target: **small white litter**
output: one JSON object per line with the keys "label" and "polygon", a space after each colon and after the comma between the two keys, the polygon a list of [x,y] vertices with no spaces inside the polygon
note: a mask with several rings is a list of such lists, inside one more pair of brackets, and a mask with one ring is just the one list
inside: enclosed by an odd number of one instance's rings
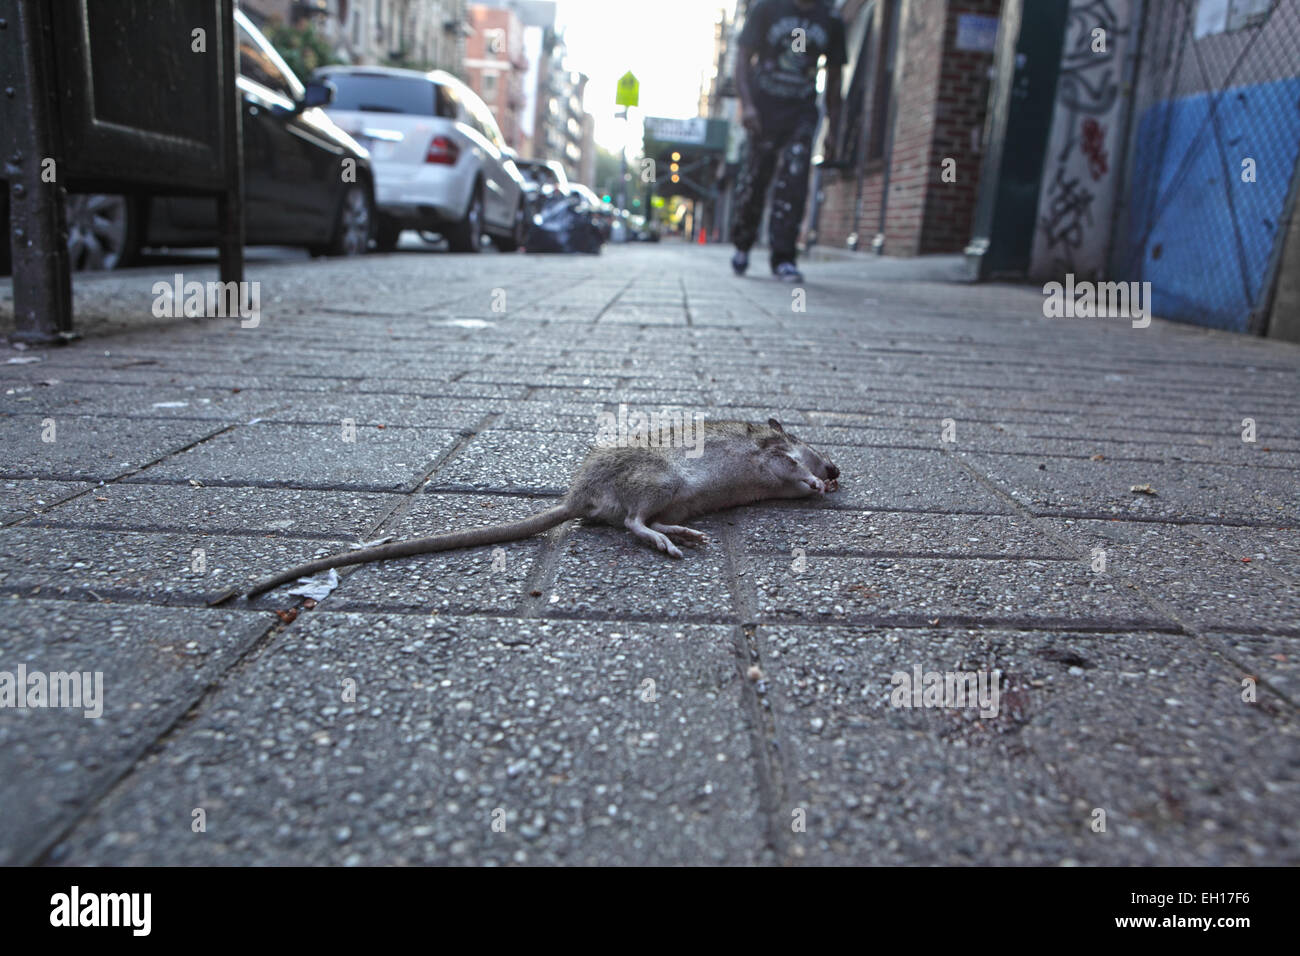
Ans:
{"label": "small white litter", "polygon": [[331,569],[310,577],[299,578],[297,587],[286,592],[290,595],[305,597],[320,602],[339,586],[339,579],[335,569]]}

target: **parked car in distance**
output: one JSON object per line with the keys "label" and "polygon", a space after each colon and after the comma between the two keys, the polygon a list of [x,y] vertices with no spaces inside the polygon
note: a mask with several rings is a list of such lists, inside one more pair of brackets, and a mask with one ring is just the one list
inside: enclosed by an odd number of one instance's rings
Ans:
{"label": "parked car in distance", "polygon": [[532,159],[516,159],[516,165],[524,179],[527,202],[526,216],[531,220],[532,216],[541,210],[547,197],[557,192],[563,195],[569,195],[569,183],[563,166],[556,161],[547,161]]}
{"label": "parked car in distance", "polygon": [[602,240],[606,242],[610,241],[612,218],[610,214],[610,208],[588,186],[578,183],[570,183],[570,191],[581,198],[590,209],[601,234]]}
{"label": "parked car in distance", "polygon": [[319,69],[313,77],[334,87],[335,95],[329,115],[369,150],[375,174],[378,212],[377,247],[385,251],[394,249],[403,228],[442,233],[454,252],[479,252],[483,235],[490,235],[503,251],[514,251],[522,244],[527,226],[528,209],[525,182],[490,110],[468,86],[443,71],[424,72],[386,67],[333,66]]}
{"label": "parked car in distance", "polygon": [[[365,149],[330,120],[323,109],[331,92],[321,84],[302,85],[262,33],[238,10],[235,15],[241,70],[236,82],[242,98],[246,244],[304,246],[315,254],[350,256],[367,252],[374,223],[374,194],[370,161]],[[215,199],[202,197],[69,194],[66,205],[70,259],[73,269],[112,269],[130,264],[144,247],[187,247],[216,245],[218,228]],[[353,160],[353,175],[344,175],[344,160]],[[0,260],[9,259],[6,245]],[[0,223],[8,236],[8,222]]]}
{"label": "parked car in distance", "polygon": [[569,189],[569,181],[562,165],[555,160],[547,161],[532,159],[517,159],[516,164],[528,185],[539,187],[551,186],[567,193]]}
{"label": "parked car in distance", "polygon": [[629,221],[633,240],[640,242],[657,242],[661,240],[658,226],[641,215],[633,215]]}

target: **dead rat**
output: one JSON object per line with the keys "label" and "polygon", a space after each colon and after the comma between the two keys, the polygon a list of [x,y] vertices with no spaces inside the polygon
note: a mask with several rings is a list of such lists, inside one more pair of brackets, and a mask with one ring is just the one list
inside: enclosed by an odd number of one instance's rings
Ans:
{"label": "dead rat", "polygon": [[705,535],[680,523],[693,517],[767,499],[804,497],[837,490],[840,469],[772,418],[764,425],[741,422],[702,422],[702,452],[693,458],[684,447],[597,447],[587,454],[561,504],[520,521],[356,550],[309,562],[260,582],[247,593],[250,598],[288,582],[331,568],[512,541],[538,534],[573,518],[585,518],[628,528],[633,534],[674,558],[683,557],[676,544],[694,545],[705,541]]}

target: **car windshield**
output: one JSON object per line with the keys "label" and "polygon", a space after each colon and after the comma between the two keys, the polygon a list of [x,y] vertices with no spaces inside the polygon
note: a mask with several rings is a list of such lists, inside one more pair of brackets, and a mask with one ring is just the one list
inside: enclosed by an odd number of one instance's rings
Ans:
{"label": "car windshield", "polygon": [[327,73],[324,78],[336,88],[336,94],[332,107],[338,110],[411,114],[425,116],[437,115],[436,102],[437,85],[421,78],[409,77],[338,73]]}

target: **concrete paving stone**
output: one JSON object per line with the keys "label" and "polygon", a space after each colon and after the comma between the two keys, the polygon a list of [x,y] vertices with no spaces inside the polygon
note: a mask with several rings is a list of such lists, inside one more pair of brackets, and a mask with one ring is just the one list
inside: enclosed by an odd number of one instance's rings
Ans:
{"label": "concrete paving stone", "polygon": [[[961,710],[899,710],[889,707],[892,674],[920,664],[927,670],[972,670],[986,667],[979,632],[906,631],[761,625],[756,636],[762,655],[760,694],[776,720],[776,741],[786,781],[775,812],[787,830],[790,857],[806,864],[869,865],[995,865],[1056,864],[1070,855],[1069,800],[1050,773],[1015,743],[1014,731]],[[793,830],[796,811],[807,821],[803,833]]]}
{"label": "concrete paving stone", "polygon": [[548,494],[561,493],[567,490],[571,478],[592,444],[593,435],[562,433],[538,434],[521,431],[491,429],[475,436],[454,459],[439,470],[426,490],[486,490]]}
{"label": "concrete paving stone", "polygon": [[69,414],[56,414],[45,417],[0,418],[0,447],[4,448],[0,471],[6,478],[34,478],[89,481],[112,480],[218,432],[222,427],[219,422],[89,417]]}
{"label": "concrete paving stone", "polygon": [[[329,614],[306,613],[234,683],[226,685],[161,753],[151,755],[51,855],[60,864],[596,864],[756,863],[764,859],[764,838],[739,674],[728,628],[672,624],[584,623],[498,619],[433,620],[426,616]],[[207,809],[207,834],[190,833],[190,813],[195,806]],[[356,702],[341,699],[344,680],[356,681]]]}
{"label": "concrete paving stone", "polygon": [[786,427],[802,429],[809,426],[809,414],[796,408],[770,404],[762,405],[746,405],[725,401],[721,401],[703,409],[711,420],[723,421],[727,420],[764,423],[770,418],[775,417]]}
{"label": "concrete paving stone", "polygon": [[1089,823],[1096,807],[1107,812],[1107,833],[1081,829],[1079,862],[1103,865],[1116,858],[1146,865],[1157,860],[1200,865],[1248,864],[1295,865],[1300,859],[1300,836],[1295,809],[1300,802],[1300,739],[1295,710],[1271,696],[1268,703],[1244,703],[1239,670],[1203,641],[1182,636],[1134,635],[1119,639],[1105,635],[1069,645],[1064,655],[1026,641],[1007,642],[1008,670],[1032,679],[1036,661],[1040,680],[1046,670],[1065,671],[1042,709],[1043,719],[1030,721],[1024,731],[1025,743],[1053,768],[1073,798],[1080,819]]}
{"label": "concrete paving stone", "polygon": [[[1244,682],[1248,678],[1254,678],[1256,685],[1253,689],[1257,703],[1263,701],[1267,710],[1280,710],[1287,705],[1293,708],[1300,707],[1300,642],[1293,637],[1223,632],[1211,634],[1212,638],[1222,643],[1224,656],[1242,665],[1237,674],[1238,686],[1241,694],[1248,692]],[[1271,694],[1285,698],[1286,704],[1279,704],[1275,707],[1266,703]],[[1267,687],[1258,685],[1260,681],[1266,682]]]}
{"label": "concrete paving stone", "polygon": [[598,524],[578,523],[570,532],[562,544],[552,587],[538,599],[544,602],[544,613],[563,616],[584,616],[729,621],[735,619],[726,554],[722,542],[722,527],[735,519],[729,515],[691,520],[690,526],[706,534],[709,540],[696,548],[682,547],[683,560],[674,559],[650,547],[624,529]]}
{"label": "concrete paving stone", "polygon": [[1175,626],[1129,590],[1102,575],[1093,574],[1085,561],[870,558],[820,557],[808,554],[799,564],[792,558],[748,558],[760,619],[834,622],[890,620],[914,624],[937,621],[946,623],[1013,622],[1055,627],[1068,626],[1113,629]]}
{"label": "concrete paving stone", "polygon": [[366,394],[351,392],[343,395],[316,395],[300,397],[262,416],[265,421],[305,424],[335,425],[346,419],[351,419],[359,425],[374,426],[432,427],[441,429],[472,430],[489,415],[498,414],[508,405],[505,401],[490,402],[443,398],[424,398],[399,394]]}
{"label": "concrete paving stone", "polygon": [[38,514],[51,507],[61,500],[95,487],[91,483],[50,481],[35,479],[0,480],[0,524],[8,524]]}
{"label": "concrete paving stone", "polygon": [[235,390],[306,391],[328,391],[340,388],[350,380],[337,374],[274,376],[251,372],[249,362],[233,361],[226,369],[216,369],[210,364],[208,370],[203,372],[172,371],[148,366],[117,369],[104,366],[62,369],[40,378],[58,377],[62,383],[75,384],[130,385],[161,390],[190,387],[235,394]]}
{"label": "concrete paving stone", "polygon": [[265,422],[236,428],[164,461],[129,480],[147,482],[196,480],[204,484],[258,484],[334,490],[389,491],[411,490],[455,444],[459,436],[452,430],[356,425],[355,441],[344,441],[342,425],[302,425]]}
{"label": "concrete paving stone", "polygon": [[525,399],[529,389],[522,385],[495,385],[487,383],[470,381],[448,381],[442,378],[384,376],[363,379],[349,384],[347,391],[356,394],[393,394],[424,398],[445,398],[470,401],[491,401],[495,402]]}
{"label": "concrete paving stone", "polygon": [[612,403],[648,409],[666,406],[676,406],[706,411],[713,404],[706,390],[702,389],[659,388],[655,389],[640,389],[628,387],[619,387],[613,391]]}
{"label": "concrete paving stone", "polygon": [[[807,806],[808,832],[791,836],[792,853],[810,863],[1132,865],[1161,860],[1180,864],[1287,863],[1296,857],[1296,726],[1293,715],[1251,710],[1234,696],[1234,668],[1183,636],[1146,634],[1045,634],[1032,632],[823,628],[759,626],[765,699],[772,708],[787,774],[785,803]],[[1001,672],[998,714],[981,718],[977,708],[893,707],[894,673],[912,674],[918,664],[924,672]],[[1289,769],[1275,777],[1271,740],[1288,754]],[[1092,832],[1092,809],[1107,810],[1107,833]]]}
{"label": "concrete paving stone", "polygon": [[686,315],[683,309],[666,309],[661,306],[644,308],[616,305],[601,315],[599,321],[604,324],[624,324],[642,326],[648,325],[659,326],[686,325]]}
{"label": "concrete paving stone", "polygon": [[[231,588],[241,589],[271,574],[312,559],[341,551],[353,542],[221,535],[202,530],[185,533],[145,533],[18,526],[0,530],[0,594],[95,600],[124,600],[167,605],[191,605],[205,603]],[[286,598],[262,598],[256,607],[284,607]]]}
{"label": "concrete paving stone", "polygon": [[[544,539],[540,536],[530,539],[372,564],[357,570],[331,598],[331,610],[355,610],[363,608],[400,609],[410,611],[466,613],[511,613],[526,600],[537,559],[543,549]],[[384,526],[382,534],[400,540],[468,530],[530,517],[556,504],[556,499],[535,499],[488,495],[429,494],[416,497],[410,509]]]}
{"label": "concrete paving stone", "polygon": [[988,490],[963,470],[945,452],[873,447],[827,446],[817,449],[829,457],[840,470],[839,489],[833,496],[837,507],[850,507],[861,510],[909,510],[966,513],[1006,514],[1013,510],[1012,506]]}
{"label": "concrete paving stone", "polygon": [[1215,544],[1239,560],[1249,558],[1251,563],[1291,578],[1300,581],[1300,529],[1274,529],[1250,527],[1230,527],[1207,525],[1190,526],[1189,531]]}
{"label": "concrete paving stone", "polygon": [[[1300,512],[1295,472],[1176,462],[1154,463],[1088,460],[1002,455],[956,450],[957,456],[1037,515],[1067,514],[1163,521],[1261,523],[1278,525],[1295,523]],[[1155,495],[1132,491],[1132,487],[1151,485]]]}
{"label": "concrete paving stone", "polygon": [[1239,451],[1254,455],[1269,447],[1276,452],[1295,449],[1300,441],[1294,429],[1280,430],[1276,421],[1257,421],[1255,444],[1242,441],[1241,415],[1216,415],[1202,406],[1200,417],[1158,418],[1129,411],[1112,415],[1014,412],[998,423],[1006,425],[1008,431],[1028,437],[1070,437],[1080,440],[1105,440],[1176,444]]}
{"label": "concrete paving stone", "polygon": [[389,512],[403,500],[400,496],[347,491],[320,491],[242,487],[207,487],[115,483],[40,514],[29,526],[137,531],[188,531],[196,529],[213,533],[360,540]]}
{"label": "concrete paving stone", "polygon": [[1075,542],[1092,559],[1098,547],[1105,549],[1105,575],[1121,586],[1138,586],[1164,604],[1186,625],[1199,630],[1241,629],[1300,636],[1300,590],[1293,581],[1273,575],[1222,550],[1187,528],[1156,523],[1076,520],[1060,522],[1060,534]]}
{"label": "concrete paving stone", "polygon": [[109,386],[87,383],[67,383],[61,381],[51,386],[37,386],[27,393],[16,396],[7,410],[17,414],[42,416],[72,414],[76,416],[173,420],[207,419],[231,422],[244,421],[272,408],[281,399],[266,392],[216,390],[173,384],[158,386]]}
{"label": "concrete paving stone", "polygon": [[[590,402],[604,404],[615,403],[627,400],[621,397],[621,390],[615,389],[559,387],[540,386],[535,388],[520,387],[519,398],[550,403],[559,402]],[[459,384],[466,388],[476,387],[474,382],[460,382]],[[484,384],[482,388],[493,388],[498,387]]]}
{"label": "concrete paving stone", "polygon": [[528,541],[425,555],[364,566],[348,576],[331,600],[331,610],[400,610],[414,613],[493,614],[511,614],[527,597],[531,575],[543,547],[542,541]]}
{"label": "concrete paving stone", "polygon": [[[336,347],[311,350],[299,342],[287,343],[280,349],[269,348],[270,342],[260,342],[254,347],[244,346],[214,353],[211,347],[197,350],[113,352],[110,356],[86,350],[63,353],[46,365],[25,366],[31,370],[42,370],[38,378],[65,378],[72,380],[110,371],[122,373],[123,377],[146,375],[174,384],[188,385],[193,378],[216,375],[246,375],[251,368],[259,375],[275,380],[290,380],[302,378],[345,378],[372,374],[377,361],[399,365],[412,362],[409,352],[394,347],[390,352],[352,348],[342,352]],[[127,381],[122,384],[143,384],[137,381]]]}
{"label": "concrete paving stone", "polygon": [[383,533],[393,535],[398,538],[419,537],[454,532],[514,521],[537,514],[559,503],[559,496],[518,496],[494,494],[431,493],[409,497],[407,507],[385,524]]}
{"label": "concrete paving stone", "polygon": [[475,372],[465,378],[469,380],[489,380],[489,376],[510,383],[521,382],[534,387],[564,387],[610,389],[619,386],[622,376],[605,373],[570,374],[566,371],[533,371],[521,373],[514,370],[504,370],[495,374],[491,373]]}
{"label": "concrete paving stone", "polygon": [[638,390],[650,390],[679,389],[693,391],[709,387],[713,384],[708,377],[689,370],[679,371],[668,370],[662,371],[655,369],[652,374],[641,370],[624,378],[623,382],[628,388]]}
{"label": "concrete paving stone", "polygon": [[494,429],[506,429],[549,432],[586,432],[594,435],[598,414],[608,409],[606,403],[599,402],[520,401],[511,403],[494,422]]}
{"label": "concrete paving stone", "polygon": [[[269,614],[227,609],[182,609],[5,598],[0,598],[0,669],[14,675],[24,665],[29,675],[59,672],[102,673],[98,716],[86,717],[88,700],[79,708],[0,708],[0,834],[0,866],[27,863],[65,827],[91,808],[110,782],[127,771],[145,748],[186,712],[203,691],[276,620]],[[86,690],[95,689],[93,675]]]}
{"label": "concrete paving stone", "polygon": [[1290,468],[1298,484],[1300,477],[1293,473],[1300,468],[1300,453],[1278,451],[1269,453],[1241,442],[1194,443],[1161,441],[1118,441],[1038,436],[1018,436],[981,423],[958,422],[956,426],[957,444],[962,450],[1005,454],[1036,455],[1092,459],[1096,454],[1114,460],[1218,463],[1237,466],[1245,465],[1280,470]]}
{"label": "concrete paving stone", "polygon": [[848,510],[791,504],[783,507],[758,505],[736,511],[740,545],[749,553],[793,555],[796,547],[812,554],[862,553],[891,556],[1013,557],[1068,561],[1080,558],[1081,553],[1059,543],[1033,520],[1020,517],[927,514]]}

